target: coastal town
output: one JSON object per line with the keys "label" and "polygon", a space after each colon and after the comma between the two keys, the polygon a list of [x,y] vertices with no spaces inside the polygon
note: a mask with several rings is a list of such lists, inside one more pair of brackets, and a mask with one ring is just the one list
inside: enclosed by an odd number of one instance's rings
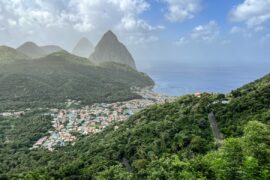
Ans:
{"label": "coastal town", "polygon": [[[77,139],[81,136],[94,134],[100,132],[112,123],[117,122],[124,121],[134,114],[152,105],[175,101],[176,97],[162,95],[154,92],[151,87],[143,88],[139,88],[133,87],[131,90],[142,97],[139,99],[135,99],[127,101],[111,103],[96,103],[89,106],[81,106],[81,102],[79,101],[68,99],[65,103],[65,108],[61,109],[37,108],[44,111],[44,115],[53,117],[51,122],[52,128],[48,132],[46,136],[42,137],[36,142],[34,144],[30,149],[43,148],[47,149],[52,152],[56,147],[60,147],[69,144],[74,145]],[[29,112],[31,112],[31,108],[28,108],[23,111],[11,111],[0,113],[0,117],[4,117],[17,118],[22,117]],[[229,101],[222,100],[222,102],[216,101],[211,104],[221,103],[226,105]],[[200,98],[202,94],[198,92],[193,95]],[[115,125],[115,130],[119,127]]]}
{"label": "coastal town", "polygon": [[[156,104],[160,104],[173,101],[176,97],[171,97],[158,94],[152,91],[151,88],[133,88],[132,91],[138,94],[143,98],[128,101],[111,103],[97,103],[90,106],[86,106],[79,109],[70,108],[73,103],[79,104],[79,102],[68,100],[66,103],[68,108],[64,109],[50,109],[48,114],[53,117],[52,124],[53,130],[49,131],[47,136],[41,138],[35,143],[31,149],[40,148],[45,148],[51,151],[53,151],[55,147],[64,146],[68,144],[74,144],[76,139],[78,139],[78,135],[87,135],[94,134],[100,132],[109,125],[115,122],[123,121],[127,120],[130,116],[147,107]],[[115,128],[119,128],[116,125]]]}

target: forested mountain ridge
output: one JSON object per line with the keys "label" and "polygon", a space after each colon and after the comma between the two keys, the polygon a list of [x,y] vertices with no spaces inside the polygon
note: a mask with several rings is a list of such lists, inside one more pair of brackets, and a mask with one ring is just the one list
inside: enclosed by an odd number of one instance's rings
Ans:
{"label": "forested mountain ridge", "polygon": [[24,43],[16,49],[17,51],[27,55],[28,57],[33,59],[38,58],[44,57],[52,53],[53,53],[64,50],[62,48],[56,45],[51,45],[39,46],[33,42],[26,42]]}
{"label": "forested mountain ridge", "polygon": [[20,52],[13,48],[6,46],[0,46],[0,64],[7,63],[11,63],[18,60],[28,59],[29,57],[26,55]]}
{"label": "forested mountain ridge", "polygon": [[[270,121],[269,104],[270,75],[236,90],[229,94],[212,94],[204,93],[199,96],[189,95],[184,96],[172,103],[168,103],[153,106],[138,113],[125,122],[114,124],[108,127],[102,132],[91,136],[83,137],[74,145],[58,149],[52,153],[41,149],[32,151],[16,149],[18,158],[11,160],[6,158],[14,159],[8,152],[1,161],[5,163],[5,170],[1,172],[2,177],[27,179],[31,178],[80,179],[270,179],[270,133],[269,125]],[[225,139],[220,148],[216,144],[209,124],[208,115],[211,111],[215,115],[219,127],[222,131]],[[14,161],[15,167],[9,164]],[[3,149],[9,148],[5,145]],[[31,143],[27,146],[31,148]]]}
{"label": "forested mountain ridge", "polygon": [[12,64],[5,64],[0,67],[0,92],[1,96],[0,99],[1,105],[0,109],[15,109],[21,107],[26,108],[40,106],[46,107],[57,106],[69,99],[81,101],[84,104],[90,104],[96,102],[112,102],[138,98],[138,95],[131,92],[130,88],[134,86],[142,87],[151,86],[155,83],[146,75],[130,68],[121,68],[125,66],[119,64],[115,64],[112,66],[97,66],[92,64],[88,59],[79,57],[71,54],[65,51],[60,51],[38,59],[20,61]]}

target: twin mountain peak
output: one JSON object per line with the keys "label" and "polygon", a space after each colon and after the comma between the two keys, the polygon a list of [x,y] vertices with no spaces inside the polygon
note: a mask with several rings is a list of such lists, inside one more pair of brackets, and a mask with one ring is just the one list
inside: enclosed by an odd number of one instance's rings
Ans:
{"label": "twin mountain peak", "polygon": [[[72,54],[82,57],[91,59],[89,60],[96,64],[100,64],[106,62],[113,62],[126,65],[134,69],[136,69],[135,61],[129,51],[124,44],[119,41],[117,37],[112,31],[107,31],[103,36],[99,42],[97,43],[96,47],[85,37],[81,38],[72,51]],[[32,42],[26,42],[17,48],[16,50],[30,58],[34,58],[32,59],[43,57],[55,52],[63,50],[61,47],[53,45],[42,46],[38,46],[38,45]]]}

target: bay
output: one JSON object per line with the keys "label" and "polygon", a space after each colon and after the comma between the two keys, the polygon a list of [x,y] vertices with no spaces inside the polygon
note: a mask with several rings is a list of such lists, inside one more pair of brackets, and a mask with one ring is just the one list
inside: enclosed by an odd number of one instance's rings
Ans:
{"label": "bay", "polygon": [[183,64],[168,66],[163,66],[152,68],[145,69],[144,71],[155,81],[156,85],[154,91],[162,94],[174,96],[178,96],[198,92],[210,92],[227,93],[257,79],[262,77],[270,72],[270,67],[268,63],[264,63],[260,64],[228,65],[227,66],[199,65],[194,64],[184,65]]}

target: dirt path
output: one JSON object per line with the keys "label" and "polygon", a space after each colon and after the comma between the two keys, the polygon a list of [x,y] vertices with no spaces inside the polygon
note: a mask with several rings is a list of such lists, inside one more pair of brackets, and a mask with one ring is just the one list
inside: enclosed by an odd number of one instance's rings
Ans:
{"label": "dirt path", "polygon": [[221,144],[223,140],[223,136],[218,127],[215,116],[213,112],[212,112],[208,114],[208,118],[212,131],[218,145],[220,145]]}

